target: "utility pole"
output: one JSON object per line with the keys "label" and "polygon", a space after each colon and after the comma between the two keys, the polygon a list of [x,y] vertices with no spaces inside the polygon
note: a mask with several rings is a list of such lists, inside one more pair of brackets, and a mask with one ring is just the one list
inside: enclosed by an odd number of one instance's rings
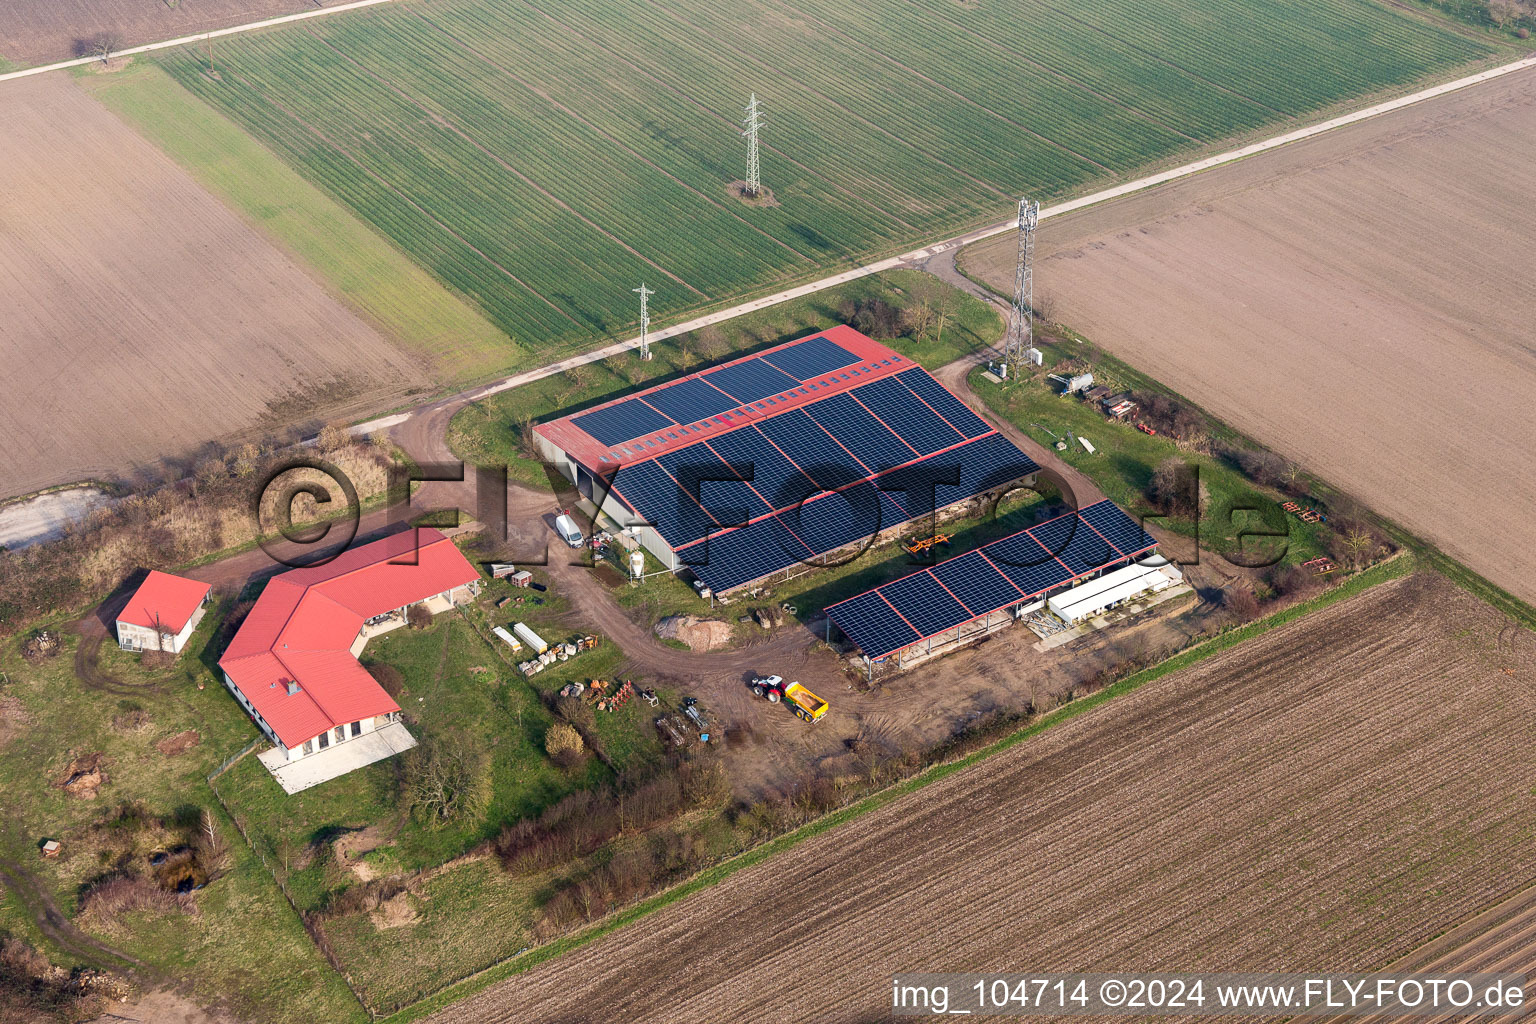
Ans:
{"label": "utility pole", "polygon": [[761,191],[758,138],[758,131],[763,122],[762,112],[754,92],[750,96],[750,100],[745,110],[747,116],[743,121],[744,129],[742,133],[747,140],[747,174],[743,191],[749,198],[757,198]]}
{"label": "utility pole", "polygon": [[631,290],[640,295],[640,323],[641,327],[640,344],[640,354],[643,361],[650,361],[652,357],[649,347],[648,332],[650,321],[648,310],[648,298],[656,293],[648,288],[643,281],[641,287]]}
{"label": "utility pole", "polygon": [[1005,377],[1010,367],[1016,368],[1026,364],[1028,350],[1033,346],[1033,283],[1032,264],[1035,232],[1038,222],[1039,204],[1022,198],[1019,203],[1018,224],[1018,243],[1012,315],[1005,343],[1003,366]]}

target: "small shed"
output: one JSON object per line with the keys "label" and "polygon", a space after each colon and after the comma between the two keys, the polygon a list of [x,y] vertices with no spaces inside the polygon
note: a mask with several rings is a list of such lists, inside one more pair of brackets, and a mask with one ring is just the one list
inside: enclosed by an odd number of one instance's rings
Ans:
{"label": "small shed", "polygon": [[1154,566],[1133,563],[1050,597],[1047,604],[1051,613],[1067,625],[1075,625],[1142,593],[1163,591],[1181,581],[1182,575],[1172,565]]}
{"label": "small shed", "polygon": [[211,584],[151,570],[115,620],[118,644],[123,650],[179,653],[196,628],[205,612],[211,593]]}

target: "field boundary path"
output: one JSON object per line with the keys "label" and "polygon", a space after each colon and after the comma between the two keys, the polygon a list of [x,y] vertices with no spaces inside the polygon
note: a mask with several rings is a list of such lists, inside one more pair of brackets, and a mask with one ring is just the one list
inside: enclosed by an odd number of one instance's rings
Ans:
{"label": "field boundary path", "polygon": [[[297,21],[334,14],[378,4],[391,2],[391,0],[352,0],[348,3],[285,15],[225,28],[210,30],[168,40],[133,46],[113,51],[112,58],[127,57],[153,51],[198,43],[210,39],[257,30]],[[0,83],[35,75],[100,62],[100,57],[88,56],[0,74]]]}
{"label": "field boundary path", "polygon": [[[1389,100],[1057,204],[1040,209],[1040,219],[1056,217],[1162,185],[1444,95],[1536,67],[1535,55]],[[895,256],[885,258],[651,332],[648,340],[660,341],[892,269],[923,264],[934,257],[1016,229],[1019,221],[1015,218]],[[637,336],[514,375],[416,409],[370,420],[352,428],[358,435],[398,426],[418,414],[481,399],[637,348],[641,339]],[[389,0],[362,0],[357,6]]]}

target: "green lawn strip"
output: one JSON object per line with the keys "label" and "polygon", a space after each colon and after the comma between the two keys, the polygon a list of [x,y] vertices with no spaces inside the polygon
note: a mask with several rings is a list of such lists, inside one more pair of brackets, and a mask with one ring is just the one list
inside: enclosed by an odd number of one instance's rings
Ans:
{"label": "green lawn strip", "polygon": [[448,443],[457,457],[476,465],[506,464],[514,478],[535,485],[548,484],[542,465],[526,456],[520,444],[521,425],[564,415],[706,368],[710,364],[795,339],[843,323],[842,304],[882,300],[903,311],[924,301],[934,306],[948,302],[955,310],[937,341],[904,336],[883,343],[932,370],[994,343],[1001,336],[1004,324],[990,305],[917,270],[894,270],[741,316],[711,327],[653,344],[653,361],[646,364],[630,353],[543,379],[467,405],[451,420]]}
{"label": "green lawn strip", "polygon": [[293,253],[345,300],[405,347],[425,358],[443,384],[468,383],[526,361],[530,352],[492,325],[479,311],[452,293],[353,214],[308,182],[224,115],[180,87],[155,64],[139,63],[113,75],[81,75],[81,84],[131,126],[163,150],[205,187]]}
{"label": "green lawn strip", "polygon": [[1403,555],[1363,571],[1311,599],[1287,607],[1254,622],[1230,630],[1116,682],[1097,693],[1078,699],[970,754],[937,765],[728,860],[699,872],[687,881],[618,912],[590,928],[539,947],[456,984],[386,1019],[391,1024],[406,1024],[503,980],[582,946],[793,847],[990,758],[1075,717],[1175,672],[1192,666],[1212,656],[1384,582],[1408,576],[1415,568],[1413,556]]}

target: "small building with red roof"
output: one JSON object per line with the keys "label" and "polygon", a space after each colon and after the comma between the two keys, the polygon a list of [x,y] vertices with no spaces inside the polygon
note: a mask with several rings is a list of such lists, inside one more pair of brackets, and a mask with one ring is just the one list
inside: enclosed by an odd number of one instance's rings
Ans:
{"label": "small building with red roof", "polygon": [[[422,527],[349,550],[322,566],[290,570],[270,580],[219,661],[227,686],[275,747],[261,758],[288,792],[294,792],[415,745],[399,720],[401,708],[357,660],[368,638],[406,623],[408,609],[419,604],[434,614],[470,600],[479,591],[480,574],[449,539],[436,530]],[[283,766],[322,754],[328,769],[285,774]],[[372,738],[370,742],[342,753],[338,748]],[[386,743],[374,739],[389,730]]]}
{"label": "small building with red roof", "polygon": [[133,651],[165,651],[178,655],[203,617],[211,592],[211,584],[151,570],[116,618],[116,634],[121,649]]}

